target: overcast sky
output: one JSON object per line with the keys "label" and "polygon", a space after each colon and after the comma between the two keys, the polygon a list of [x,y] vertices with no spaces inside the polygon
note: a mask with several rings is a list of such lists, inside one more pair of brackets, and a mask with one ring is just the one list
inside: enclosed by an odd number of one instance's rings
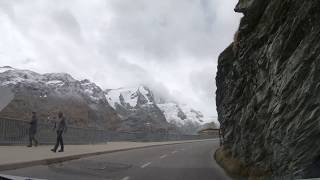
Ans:
{"label": "overcast sky", "polygon": [[217,58],[220,52],[232,42],[233,35],[239,24],[240,15],[232,12],[237,0],[100,0],[0,0],[0,66],[8,65],[18,68],[33,70],[40,73],[55,72],[66,72],[78,79],[88,79],[95,82],[103,88],[114,88],[132,86],[144,84],[183,103],[187,103],[202,111],[205,115],[212,116],[216,115],[215,100],[215,76],[217,69]]}

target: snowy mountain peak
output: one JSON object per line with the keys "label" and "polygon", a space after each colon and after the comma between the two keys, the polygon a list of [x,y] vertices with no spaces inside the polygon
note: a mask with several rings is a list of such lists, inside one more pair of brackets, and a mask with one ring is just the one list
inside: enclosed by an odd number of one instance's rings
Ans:
{"label": "snowy mountain peak", "polygon": [[97,103],[102,102],[106,102],[103,90],[98,86],[94,83],[90,82],[89,80],[85,80],[79,81],[75,79],[70,75],[66,73],[53,73],[39,74],[35,72],[28,70],[23,70],[17,69],[7,66],[3,67],[0,67],[0,86],[6,86],[15,87],[19,88],[20,86],[31,87],[37,86],[38,89],[42,89],[46,96],[50,94],[73,95],[79,94],[84,96],[84,97],[92,102]]}
{"label": "snowy mountain peak", "polygon": [[0,67],[0,73],[1,73],[11,70],[16,70],[10,66],[2,66],[4,67]]}
{"label": "snowy mountain peak", "polygon": [[105,93],[106,98],[110,105],[114,108],[119,105],[125,107],[133,108],[137,106],[148,104],[152,104],[154,103],[153,96],[149,88],[148,88],[144,86],[138,86],[140,87],[126,88],[122,88],[110,90],[106,90]]}
{"label": "snowy mountain peak", "polygon": [[39,74],[32,71],[27,70],[23,70],[17,69],[10,67],[7,66],[5,67],[0,68],[0,84],[3,85],[15,85],[21,83],[33,83],[41,80],[42,78],[43,77]]}
{"label": "snowy mountain peak", "polygon": [[140,87],[128,88],[123,88],[111,90],[106,90],[105,93],[106,98],[110,105],[119,113],[123,115],[125,120],[131,112],[135,115],[135,112],[145,113],[146,115],[150,115],[151,113],[150,109],[152,109],[160,112],[161,116],[165,118],[166,122],[176,127],[179,132],[189,134],[194,134],[199,127],[204,123],[203,118],[204,118],[201,112],[195,110],[187,105],[181,105],[177,103],[173,102],[157,103],[155,101],[153,92],[146,86],[138,86]]}
{"label": "snowy mountain peak", "polygon": [[146,95],[149,93],[150,93],[150,89],[144,86],[139,86],[138,90],[141,94]]}
{"label": "snowy mountain peak", "polygon": [[188,123],[192,123],[196,125],[199,125],[204,124],[203,118],[203,114],[202,113],[191,108],[186,105],[179,105],[175,103],[165,103],[163,104],[158,104],[158,107],[162,110],[165,115],[168,122],[172,123],[180,127],[184,126]]}

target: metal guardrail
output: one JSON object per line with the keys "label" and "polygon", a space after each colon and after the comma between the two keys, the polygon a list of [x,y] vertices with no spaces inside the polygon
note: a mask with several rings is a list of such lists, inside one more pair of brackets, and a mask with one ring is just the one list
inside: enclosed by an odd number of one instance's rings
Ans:
{"label": "metal guardrail", "polygon": [[[94,129],[73,127],[68,126],[67,132],[64,135],[64,140],[65,144],[87,144],[102,143],[110,141],[163,141],[186,140],[204,139],[211,138],[215,138],[218,136],[212,135],[187,135],[179,134],[165,133],[127,132],[120,132]],[[24,121],[15,119],[4,118],[0,118],[0,145],[19,144],[27,144],[29,140],[29,129],[30,125],[28,121]],[[40,144],[54,144],[56,140],[56,132],[54,129],[54,124],[38,122],[38,125],[36,137]]]}

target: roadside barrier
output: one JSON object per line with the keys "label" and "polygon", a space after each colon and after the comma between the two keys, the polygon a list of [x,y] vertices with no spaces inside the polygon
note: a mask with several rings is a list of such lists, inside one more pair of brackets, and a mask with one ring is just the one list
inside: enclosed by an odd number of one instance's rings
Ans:
{"label": "roadside barrier", "polygon": [[[136,142],[151,141],[166,141],[189,140],[217,138],[218,138],[218,135],[190,135],[170,133],[143,132],[121,132],[113,131],[101,130],[90,128],[83,128],[68,126],[67,131],[64,135],[64,144],[87,144],[104,143],[110,141],[132,141]],[[29,129],[30,125],[28,121],[24,121],[15,119],[5,118],[0,118],[0,145],[28,144],[29,136]],[[54,144],[56,140],[56,132],[54,128],[54,124],[38,122],[37,132],[36,137],[40,144]]]}

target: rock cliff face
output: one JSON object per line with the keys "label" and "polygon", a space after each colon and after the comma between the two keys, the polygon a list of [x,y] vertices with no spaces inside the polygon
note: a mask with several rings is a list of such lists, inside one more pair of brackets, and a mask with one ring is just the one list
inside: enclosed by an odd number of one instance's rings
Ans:
{"label": "rock cliff face", "polygon": [[240,0],[234,11],[244,14],[234,41],[220,56],[216,80],[217,86],[217,107],[219,118],[224,135],[224,147],[231,150],[233,157],[237,158],[246,166],[255,167],[272,173],[273,177],[288,175],[295,177],[308,176],[311,166],[318,158],[320,154],[320,19],[320,0]]}

